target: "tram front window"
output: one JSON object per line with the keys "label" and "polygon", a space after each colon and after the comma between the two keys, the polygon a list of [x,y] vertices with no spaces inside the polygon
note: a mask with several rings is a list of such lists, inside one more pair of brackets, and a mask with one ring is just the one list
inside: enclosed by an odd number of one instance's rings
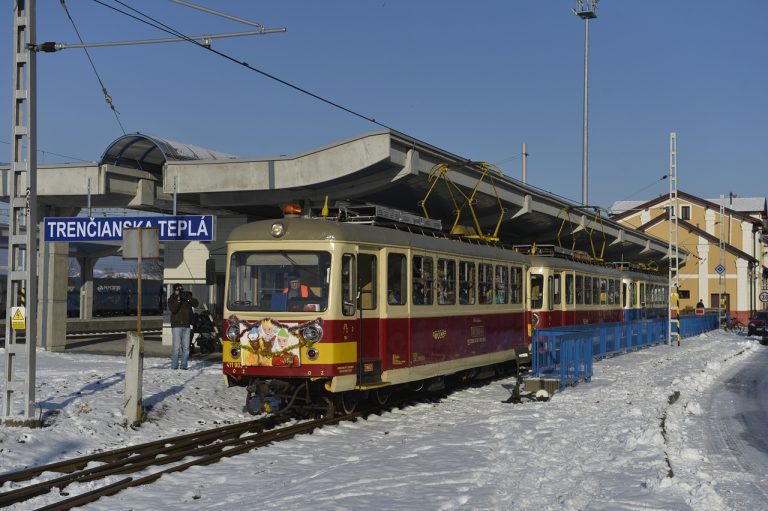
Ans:
{"label": "tram front window", "polygon": [[230,311],[260,311],[317,312],[326,311],[330,279],[331,255],[326,252],[292,251],[272,251],[268,252],[234,252],[230,259],[227,305]]}

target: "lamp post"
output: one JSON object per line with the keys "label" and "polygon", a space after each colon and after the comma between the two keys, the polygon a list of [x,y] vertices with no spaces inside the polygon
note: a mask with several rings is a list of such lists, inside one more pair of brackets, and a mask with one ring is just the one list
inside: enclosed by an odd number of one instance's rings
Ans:
{"label": "lamp post", "polygon": [[598,0],[577,0],[577,7],[572,11],[584,21],[585,31],[584,54],[584,67],[583,114],[582,158],[582,206],[588,205],[588,71],[589,49],[589,20],[597,18],[597,6]]}

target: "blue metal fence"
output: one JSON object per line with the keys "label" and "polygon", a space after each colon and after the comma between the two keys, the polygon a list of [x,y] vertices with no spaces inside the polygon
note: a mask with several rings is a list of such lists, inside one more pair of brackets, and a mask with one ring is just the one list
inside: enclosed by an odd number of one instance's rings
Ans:
{"label": "blue metal fence", "polygon": [[718,328],[718,320],[717,313],[710,313],[712,314],[680,316],[681,322],[681,337],[683,338],[698,335],[704,332],[713,330]]}
{"label": "blue metal fence", "polygon": [[[558,377],[560,381],[560,390],[581,380],[590,381],[592,374],[592,363],[594,358],[600,358],[667,342],[668,323],[666,318],[648,320],[568,326],[559,328],[534,329],[532,341],[532,370],[535,377]],[[681,337],[688,337],[717,328],[717,314],[709,314],[701,316],[680,316]]]}

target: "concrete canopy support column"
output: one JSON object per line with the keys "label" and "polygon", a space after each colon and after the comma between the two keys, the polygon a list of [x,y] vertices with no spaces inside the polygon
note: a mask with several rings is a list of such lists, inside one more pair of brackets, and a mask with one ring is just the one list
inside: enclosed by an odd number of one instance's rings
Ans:
{"label": "concrete canopy support column", "polygon": [[61,242],[43,242],[41,249],[42,254],[41,258],[42,268],[38,284],[38,302],[39,306],[38,323],[38,330],[40,338],[40,346],[50,351],[63,351],[66,345],[68,272],[69,268],[69,243]]}
{"label": "concrete canopy support column", "polygon": [[93,315],[94,289],[94,268],[99,259],[92,257],[80,257],[78,260],[80,267],[82,281],[82,285],[80,290],[79,315],[79,319],[91,319]]}

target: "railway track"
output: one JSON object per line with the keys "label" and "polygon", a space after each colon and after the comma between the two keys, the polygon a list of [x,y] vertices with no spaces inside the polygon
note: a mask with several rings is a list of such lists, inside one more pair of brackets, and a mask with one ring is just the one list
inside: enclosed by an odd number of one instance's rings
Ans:
{"label": "railway track", "polygon": [[[361,416],[360,412],[352,414],[306,421],[281,427],[287,420],[274,416],[137,445],[3,474],[0,474],[0,488],[10,482],[12,487],[31,481],[47,472],[59,473],[63,475],[40,482],[12,488],[0,493],[0,508],[27,500],[56,491],[65,499],[37,509],[44,510],[66,510],[95,501],[102,497],[113,495],[127,488],[151,483],[165,474],[182,471],[193,466],[213,464],[223,458],[237,455],[274,442],[290,439],[299,434],[308,433],[318,428]],[[70,497],[67,488],[70,484],[101,480],[127,474],[137,474],[108,483],[95,490]],[[146,471],[158,467],[162,468],[147,475]]]}

